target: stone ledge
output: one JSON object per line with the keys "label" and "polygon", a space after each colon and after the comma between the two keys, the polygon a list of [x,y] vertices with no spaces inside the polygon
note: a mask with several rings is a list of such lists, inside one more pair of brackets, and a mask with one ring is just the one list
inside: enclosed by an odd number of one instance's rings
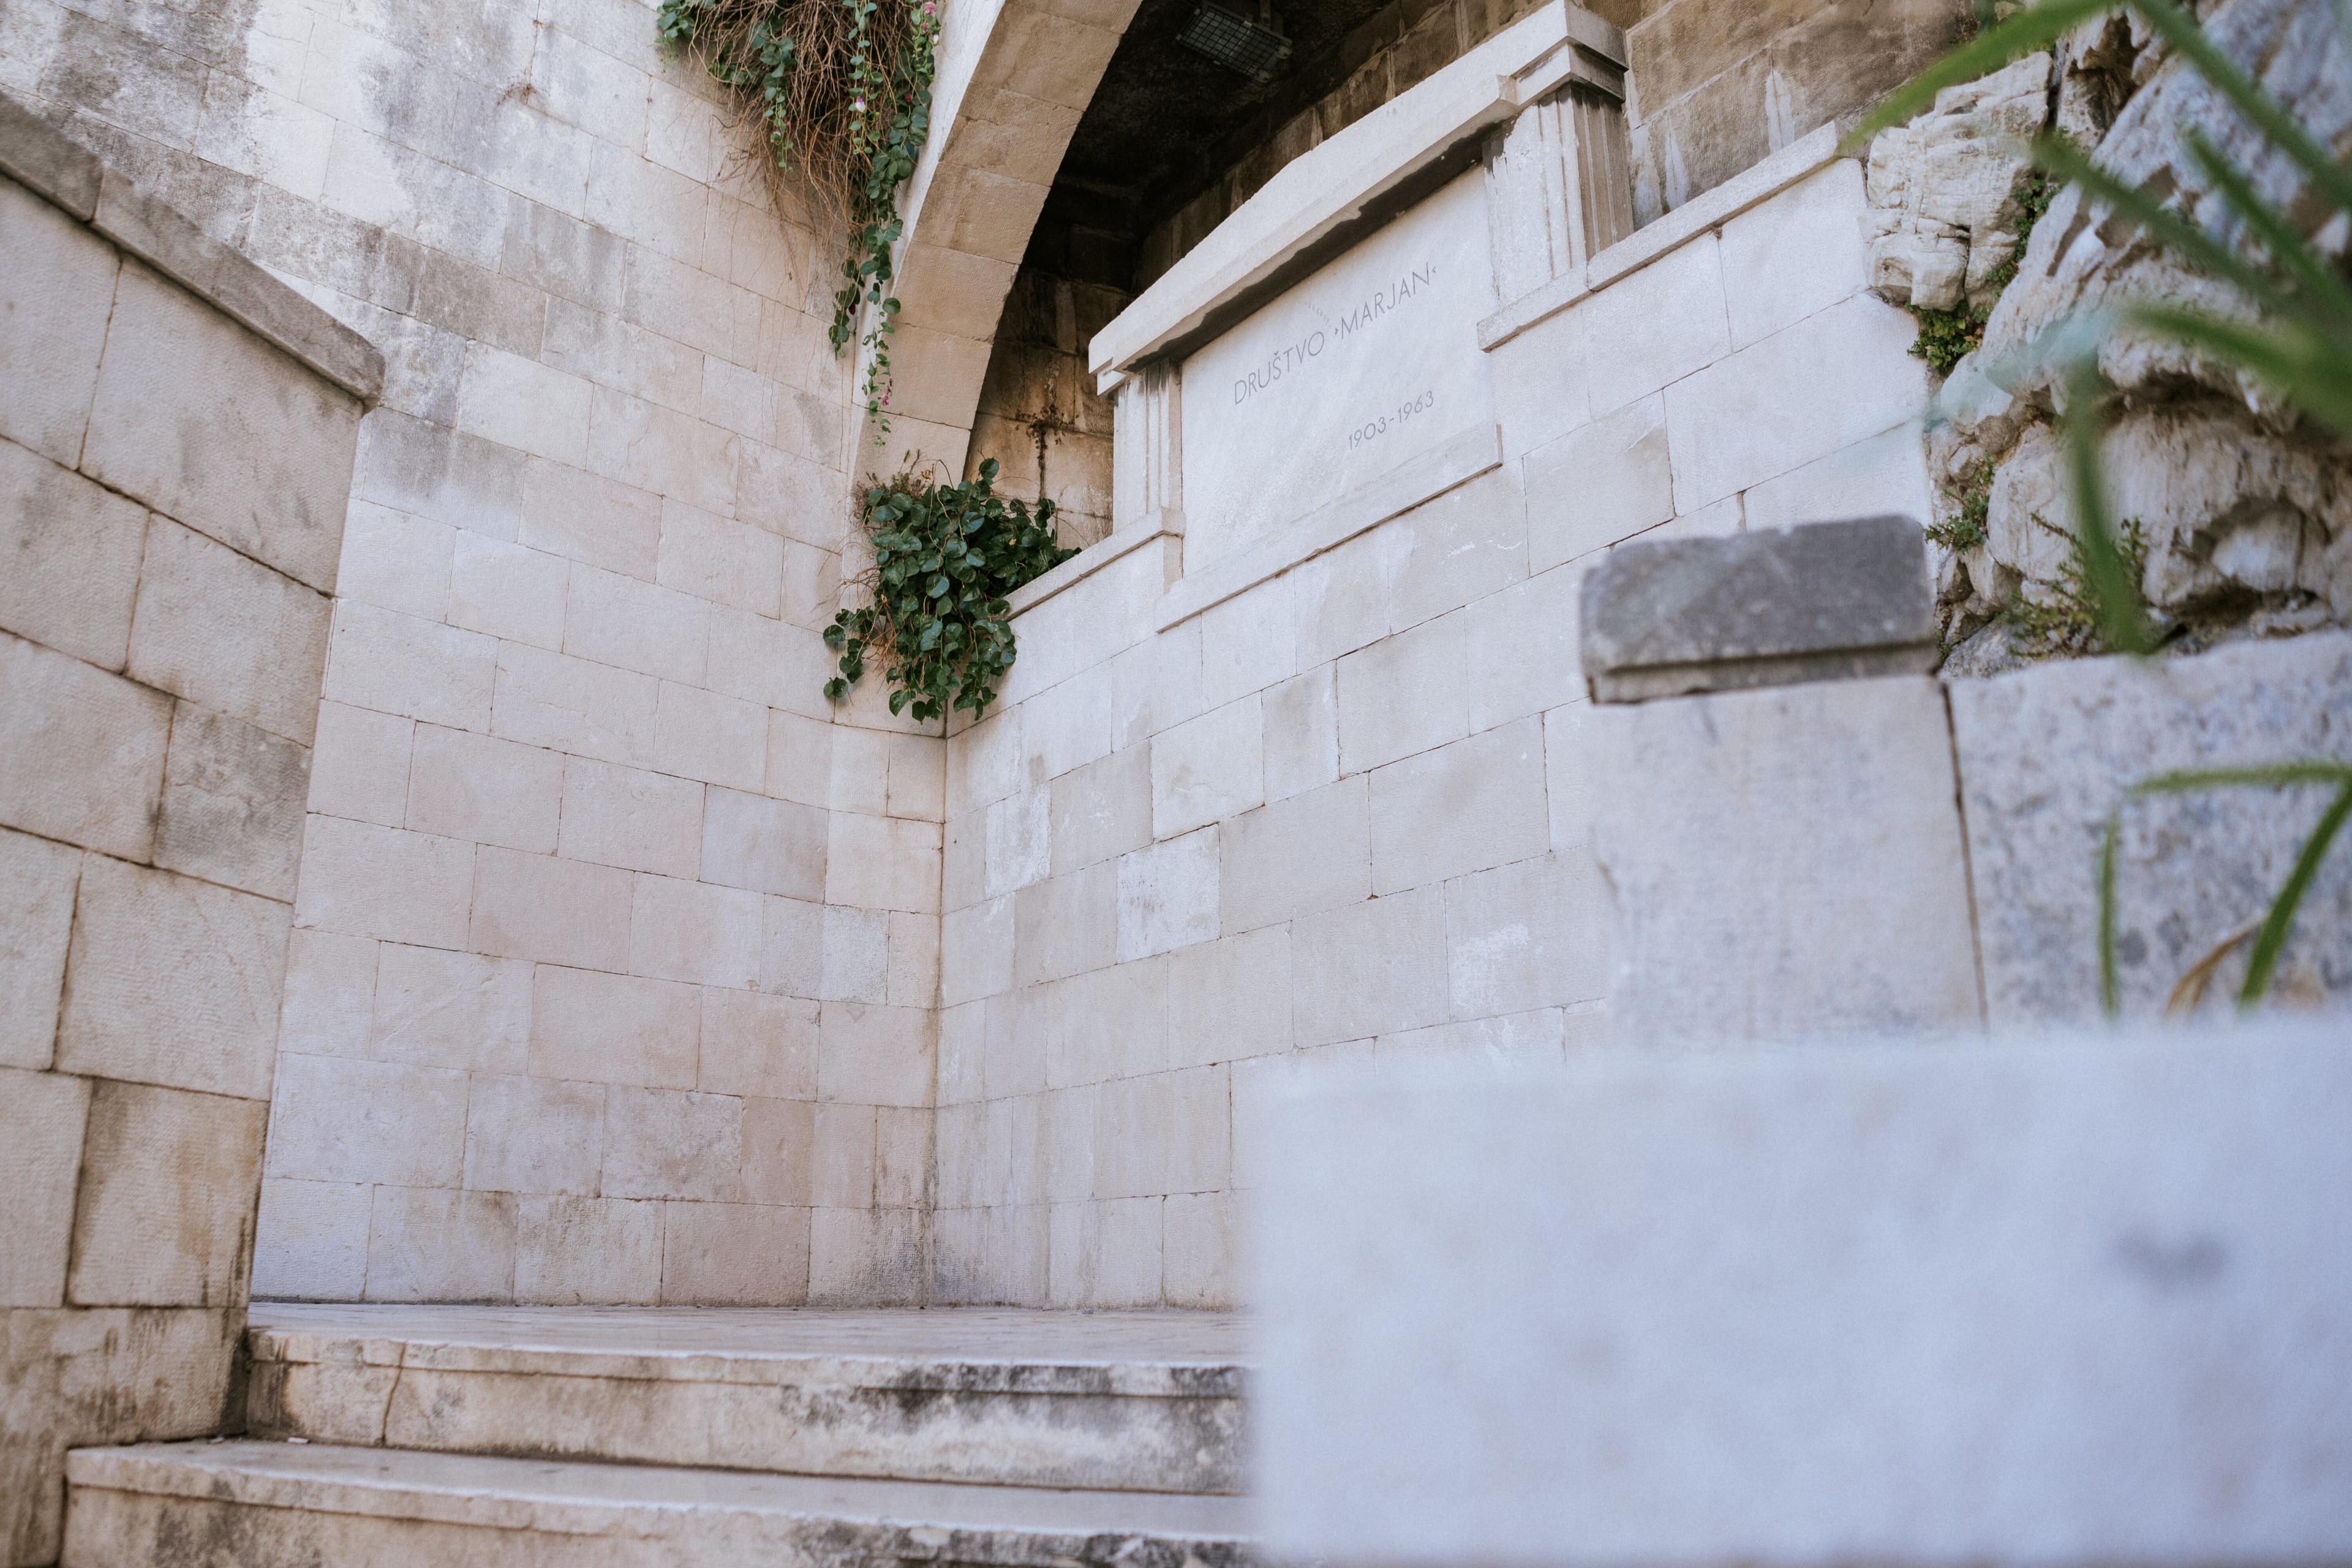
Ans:
{"label": "stone ledge", "polygon": [[369,341],[227,245],[216,240],[10,95],[0,93],[0,171],[50,201],[339,386],[371,405],[380,398],[383,376],[383,356]]}
{"label": "stone ledge", "polygon": [[1488,426],[1467,431],[1348,492],[1234,556],[1181,578],[1160,601],[1156,626],[1163,632],[1429,500],[1459,488],[1502,465],[1499,428]]}
{"label": "stone ledge", "polygon": [[[303,1515],[428,1522],[559,1538],[601,1537],[669,1542],[704,1554],[683,1561],[738,1561],[749,1537],[790,1560],[820,1555],[813,1547],[854,1544],[856,1560],[940,1559],[1031,1564],[1101,1560],[1087,1546],[1101,1536],[1144,1549],[1147,1565],[1196,1560],[1215,1568],[1246,1560],[1250,1505],[1239,1498],[721,1472],[696,1468],[558,1462],[459,1454],[235,1441],[77,1449],[67,1458],[77,1517],[102,1493],[112,1501],[139,1496],[252,1509],[291,1527]],[[383,1537],[391,1561],[404,1536]]]}
{"label": "stone ledge", "polygon": [[1016,616],[1049,600],[1157,539],[1181,537],[1181,515],[1159,509],[1129,528],[1119,530],[1081,549],[1078,554],[1008,595],[1008,616]]}
{"label": "stone ledge", "polygon": [[1630,542],[1612,550],[1581,584],[1581,659],[1596,702],[1626,702],[1711,691],[1928,671],[1937,653],[1921,526],[1906,517],[1884,516],[1805,525],[1728,537]]}
{"label": "stone ledge", "polygon": [[1608,86],[1593,65],[1622,69],[1625,56],[1622,31],[1574,5],[1553,0],[1284,168],[1093,338],[1088,366],[1103,388],[1146,360],[1182,353],[1194,342],[1245,313],[1430,188],[1430,183],[1465,168],[1485,133],[1572,79]]}

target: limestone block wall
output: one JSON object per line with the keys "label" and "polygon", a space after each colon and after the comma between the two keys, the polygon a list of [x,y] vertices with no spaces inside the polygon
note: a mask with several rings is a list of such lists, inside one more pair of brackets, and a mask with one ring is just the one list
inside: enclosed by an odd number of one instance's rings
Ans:
{"label": "limestone block wall", "polygon": [[360,432],[295,908],[254,1285],[259,1294],[335,1299],[635,1302],[907,1301],[919,1297],[937,945],[942,742],[892,725],[873,692],[837,716],[821,698],[852,467],[847,367],[826,344],[832,251],[771,209],[706,79],[659,51],[650,7],[627,0],[348,5],[332,0],[236,0],[108,12],[16,0],[0,34],[0,82],[158,184],[203,224],[383,346],[386,391]]}
{"label": "limestone block wall", "polygon": [[362,341],[0,96],[0,1563],[29,1565],[57,1558],[67,1447],[207,1434],[228,1415],[235,1348],[243,1328],[285,960],[345,498],[363,401],[381,384],[382,363]]}
{"label": "limestone block wall", "polygon": [[1596,765],[1577,653],[1581,574],[1618,541],[1886,511],[1925,515],[1926,479],[1916,426],[1926,389],[1908,317],[1864,292],[1862,169],[1818,135],[1591,261],[1592,287],[1489,324],[1500,466],[1162,631],[1161,597],[1183,572],[1181,537],[1126,529],[1062,569],[1070,584],[1018,614],[1021,656],[997,710],[949,742],[933,1300],[1084,1304],[1233,1304],[1234,1215],[1253,1176],[1234,1163],[1231,1111],[1238,1086],[1278,1058],[1429,1049],[1557,1054],[1605,1036],[1607,898],[1590,850]]}
{"label": "limestone block wall", "polygon": [[1967,0],[1627,0],[1610,18],[1626,26],[1632,88],[1628,102],[1636,222],[1647,223],[1715,187],[1820,127],[1854,114],[1930,63],[1962,37],[1973,21]]}

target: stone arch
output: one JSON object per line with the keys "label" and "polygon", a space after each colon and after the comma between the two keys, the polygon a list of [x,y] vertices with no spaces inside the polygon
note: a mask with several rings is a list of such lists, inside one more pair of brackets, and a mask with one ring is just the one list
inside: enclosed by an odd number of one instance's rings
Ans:
{"label": "stone arch", "polygon": [[917,450],[961,475],[982,386],[1004,301],[1074,132],[1137,7],[1138,0],[948,0],[943,19],[943,51],[933,101],[936,130],[908,186],[895,289],[902,307],[892,345],[891,430],[877,449],[871,419],[860,414],[853,472],[895,461],[903,451]]}

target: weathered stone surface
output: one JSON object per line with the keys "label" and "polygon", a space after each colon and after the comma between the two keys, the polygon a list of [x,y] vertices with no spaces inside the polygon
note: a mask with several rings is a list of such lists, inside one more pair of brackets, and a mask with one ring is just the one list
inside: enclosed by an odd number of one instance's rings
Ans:
{"label": "weathered stone surface", "polygon": [[577,1556],[585,1540],[610,1568],[650,1568],[740,1556],[886,1561],[933,1551],[1013,1568],[1134,1564],[1138,1568],[1246,1568],[1255,1561],[1239,1500],[768,1476],[700,1478],[686,1472],[331,1447],[238,1443],[77,1455],[66,1561],[79,1568],[156,1556],[184,1540],[198,1539],[256,1568],[289,1568],[298,1561],[437,1560],[522,1551],[550,1561]]}
{"label": "weathered stone surface", "polygon": [[[2034,233],[2015,284],[2004,292],[1985,331],[1986,359],[2012,357],[2060,319],[2112,300],[2152,297],[2235,315],[2244,307],[2231,289],[2188,268],[2143,236],[2107,233],[2100,211],[2084,212],[2078,191],[2062,191]],[[2161,65],[2124,107],[2096,151],[2099,163],[2130,185],[2171,190],[2198,220],[2223,228],[2221,201],[2191,161],[2183,132],[2193,129],[2251,175],[2255,189],[2287,210],[2317,215],[2321,205],[2294,205],[2303,180],[2292,160],[2248,122],[2184,59],[2150,52],[2141,58]],[[2352,129],[2352,70],[2345,69],[2347,46],[2326,0],[2238,0],[2212,10],[2208,34],[2221,51],[2244,65],[2324,146],[2336,143]],[[2183,378],[2204,383],[2227,398],[2266,402],[2270,395],[2230,368],[2132,331],[2120,331],[2102,343],[2099,368],[2116,387],[2129,392]],[[2017,390],[2046,403],[2049,368],[2028,374]]]}
{"label": "weathered stone surface", "polygon": [[135,266],[125,270],[90,415],[84,464],[92,476],[318,590],[331,591],[358,428],[358,401],[162,278]]}
{"label": "weathered stone surface", "polygon": [[87,1080],[63,1074],[0,1068],[0,1085],[7,1092],[0,1106],[0,1131],[5,1131],[5,1173],[12,1196],[0,1221],[0,1307],[41,1308],[62,1306],[89,1086]]}
{"label": "weathered stone surface", "polygon": [[78,464],[120,264],[113,249],[51,205],[13,183],[0,183],[0,317],[9,324],[0,350],[0,436],[68,468]]}
{"label": "weathered stone surface", "polygon": [[156,828],[154,864],[290,904],[294,895],[309,774],[309,751],[299,743],[187,701],[176,705]]}
{"label": "weathered stone surface", "polygon": [[93,212],[98,194],[101,166],[95,153],[58,133],[11,95],[0,94],[0,171],[42,195],[72,216],[86,221]]}
{"label": "weathered stone surface", "polygon": [[1584,578],[1581,605],[1582,662],[1597,700],[1625,701],[1702,691],[1927,668],[1935,656],[1931,606],[1918,524],[1911,519],[1886,517],[1799,526],[1733,538],[1634,542],[1613,552]]}
{"label": "weathered stone surface", "polygon": [[9,911],[5,924],[0,924],[0,1066],[37,1069],[50,1066],[81,856],[69,847],[30,836],[0,830],[0,908]]}
{"label": "weathered stone surface", "polygon": [[[2237,368],[2125,323],[2102,337],[2098,367],[2131,406],[2109,437],[2106,462],[2115,517],[2143,526],[2148,552],[2143,587],[2154,607],[2198,646],[2247,628],[2269,635],[2352,618],[2345,577],[2352,568],[2352,461],[2326,444],[2298,435],[2273,394]],[[1938,563],[1944,637],[1958,645],[2018,597],[2063,608],[2072,562],[2073,510],[2060,441],[2044,422],[2059,401],[2051,369],[2027,351],[2044,331],[2079,313],[2146,299],[2230,317],[2250,310],[2236,290],[2186,264],[2069,190],[2059,192],[1985,327],[1983,349],[1957,367],[1942,400],[1951,423],[1930,438],[1942,521],[1990,485],[1992,503],[1984,542]],[[2144,26],[2120,17],[2087,24],[2064,41],[2056,121],[2126,183],[2168,193],[2169,205],[2219,233],[2235,223],[2189,156],[2184,131],[2194,129],[2249,172],[2258,191],[2310,227],[2326,205],[2306,198],[2299,172]],[[2352,77],[2330,8],[2315,0],[2239,0],[2212,9],[2208,33],[2326,143],[2352,129]],[[2073,626],[2024,652],[2088,651],[2088,626]],[[2007,388],[1990,386],[1978,363],[1994,367]]]}
{"label": "weathered stone surface", "polygon": [[45,1563],[58,1560],[66,1505],[66,1451],[78,1447],[200,1436],[215,1430],[228,1417],[227,1396],[244,1313],[236,1310],[102,1309],[0,1312],[0,1547],[12,1563]]}
{"label": "weathered stone surface", "polygon": [[81,1164],[81,1186],[73,1229],[73,1266],[68,1283],[68,1300],[79,1306],[238,1307],[245,1300],[268,1108],[259,1101],[102,1080],[94,1085]]}
{"label": "weathered stone surface", "polygon": [[2352,1444],[2352,1413],[2318,1392],[2352,1375],[2352,1211],[2311,1198],[2352,1183],[2352,1060],[2340,1016],[2237,1028],[2012,1036],[1997,1042],[1586,1053],[1547,1070],[1457,1062],[1301,1074],[1244,1131],[1263,1158],[1255,1266],[1265,1371],[1252,1391],[1270,1554],[1398,1563],[2070,1563],[2326,1559],[2352,1550],[2336,1467]]}
{"label": "weathered stone surface", "polygon": [[56,1060],[64,1070],[261,1100],[270,1093],[289,915],[284,904],[171,874],[90,856],[84,862]]}
{"label": "weathered stone surface", "polygon": [[[253,1338],[258,1429],[270,1435],[423,1449],[854,1477],[1135,1491],[1238,1493],[1244,1485],[1240,1341],[1233,1319],[1151,1314],[937,1313],[911,1319],[867,1312],[793,1313],[755,1310],[566,1312],[276,1305],[261,1308]],[[379,1392],[371,1429],[358,1429],[332,1397],[362,1363],[404,1368],[388,1406]]]}
{"label": "weathered stone surface", "polygon": [[145,510],[13,442],[0,441],[0,627],[111,671],[121,669],[148,522]]}
{"label": "weathered stone surface", "polygon": [[2031,170],[2024,147],[2047,118],[2053,57],[2045,52],[2022,58],[1984,79],[1942,91],[1928,113],[1880,135],[1871,145],[1867,169],[1869,272],[1871,288],[1893,303],[1937,310],[1986,302],[1992,292],[1986,274],[2011,259],[2025,214],[2016,198]]}
{"label": "weathered stone surface", "polygon": [[327,659],[330,603],[325,596],[211,539],[160,516],[151,524],[126,667],[131,679],[238,718],[307,747],[314,736],[320,678]]}
{"label": "weathered stone surface", "polygon": [[1634,1043],[1773,1038],[1868,1029],[1964,1027],[1980,1018],[1971,915],[1948,731],[1939,688],[1926,677],[1895,677],[1708,696],[1594,711],[1598,791],[1592,847],[1612,892],[1612,1027]]}
{"label": "weathered stone surface", "polygon": [[11,826],[138,861],[150,856],[173,705],[169,698],[30,642],[0,633],[0,822]]}
{"label": "weathered stone surface", "polygon": [[[2121,1000],[2127,1015],[2155,1014],[2190,968],[2235,937],[2206,992],[2211,1010],[2225,1009],[2245,973],[2244,928],[2265,913],[2331,793],[2324,786],[2202,792],[2122,804],[2130,786],[2170,770],[2352,759],[2352,635],[2331,632],[2284,641],[2240,644],[2198,657],[2140,662],[2116,658],[2051,665],[1949,687],[1990,1018],[1996,1023],[2095,1017],[2099,1008],[2096,861],[2105,815],[2122,805],[2116,888],[2116,944]],[[2352,858],[2341,839],[2312,884],[2281,957],[2273,992],[2294,1005],[2340,1005],[2352,991]]]}

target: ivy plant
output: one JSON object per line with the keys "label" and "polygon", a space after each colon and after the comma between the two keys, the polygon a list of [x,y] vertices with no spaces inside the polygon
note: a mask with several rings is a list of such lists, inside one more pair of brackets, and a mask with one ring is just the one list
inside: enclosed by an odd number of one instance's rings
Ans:
{"label": "ivy plant", "polygon": [[861,578],[868,603],[841,610],[823,636],[839,656],[839,674],[826,683],[825,696],[838,701],[861,679],[869,658],[880,664],[890,690],[889,711],[929,722],[961,710],[978,717],[994,699],[1016,655],[1006,595],[1077,552],[1056,542],[1051,525],[1055,504],[1042,498],[1034,508],[992,493],[999,465],[990,458],[972,479],[958,485],[905,471],[865,491],[861,515],[874,549],[875,563]]}
{"label": "ivy plant", "polygon": [[892,291],[891,252],[904,230],[896,203],[928,140],[940,30],[938,0],[660,0],[656,30],[668,46],[699,59],[713,78],[727,85],[763,130],[772,170],[796,177],[802,189],[845,234],[844,283],[835,293],[829,336],[836,354],[855,340],[866,359],[862,393],[879,446],[888,429],[889,343],[900,305]]}

